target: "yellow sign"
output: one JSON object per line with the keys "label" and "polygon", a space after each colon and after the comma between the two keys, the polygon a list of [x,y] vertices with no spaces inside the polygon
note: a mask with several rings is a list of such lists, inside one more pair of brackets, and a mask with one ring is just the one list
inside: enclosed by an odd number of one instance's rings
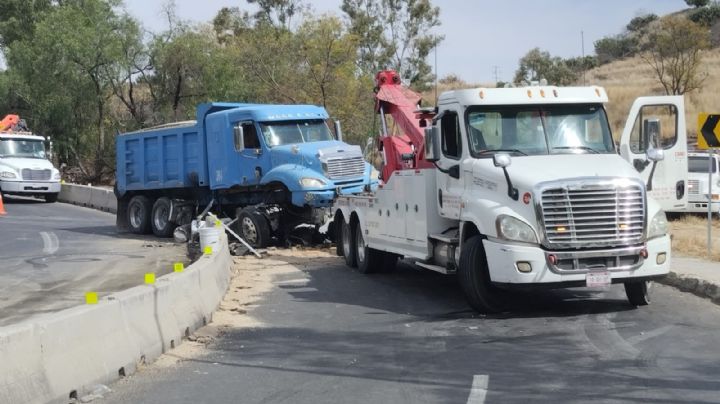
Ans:
{"label": "yellow sign", "polygon": [[174,263],[174,272],[183,272],[184,268],[184,264],[180,262],[176,262],[178,263]]}
{"label": "yellow sign", "polygon": [[698,141],[697,148],[705,150],[711,148],[715,148],[720,147],[720,128],[718,124],[720,121],[720,114],[716,114],[700,113],[698,116],[698,122],[697,129]]}
{"label": "yellow sign", "polygon": [[86,304],[90,305],[94,305],[98,303],[98,296],[96,292],[88,292],[85,294],[86,300]]}
{"label": "yellow sign", "polygon": [[155,274],[153,273],[146,273],[144,277],[145,283],[146,284],[154,284],[155,282]]}
{"label": "yellow sign", "polygon": [[204,246],[204,251],[203,251],[205,255],[212,255],[213,251],[212,247],[210,246],[206,246],[205,248]]}

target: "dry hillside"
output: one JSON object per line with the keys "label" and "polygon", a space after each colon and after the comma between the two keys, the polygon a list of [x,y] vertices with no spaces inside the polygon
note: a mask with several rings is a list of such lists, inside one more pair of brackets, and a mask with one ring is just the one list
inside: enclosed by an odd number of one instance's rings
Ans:
{"label": "dry hillside", "polygon": [[[619,136],[625,124],[626,117],[635,98],[646,95],[664,95],[664,91],[658,82],[652,70],[648,64],[638,57],[634,57],[600,66],[586,73],[587,84],[603,86],[607,90],[610,101],[607,107],[609,117],[615,136]],[[720,112],[720,100],[717,96],[720,92],[720,49],[714,49],[704,52],[702,70],[707,76],[702,89],[685,95],[685,103],[687,127],[689,137],[695,138],[697,123],[697,115],[701,112]]]}
{"label": "dry hillside", "polygon": [[[659,95],[666,95],[649,65],[639,57],[634,57],[606,64],[586,72],[586,84],[602,86],[606,89],[609,97],[609,103],[606,107],[614,135],[618,139],[624,127],[631,106],[634,99],[640,96]],[[720,55],[720,48],[705,51],[701,71],[707,75],[702,89],[685,95],[686,118],[689,143],[694,145],[697,122],[697,114],[703,112],[720,113]],[[459,79],[439,82],[438,94],[448,90],[483,87],[494,87],[494,84],[471,84]],[[434,88],[422,93],[424,105],[435,105],[435,93]]]}

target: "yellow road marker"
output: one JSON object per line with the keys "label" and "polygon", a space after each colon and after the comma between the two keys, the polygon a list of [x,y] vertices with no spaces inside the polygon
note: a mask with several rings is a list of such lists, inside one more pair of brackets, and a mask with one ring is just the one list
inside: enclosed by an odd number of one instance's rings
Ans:
{"label": "yellow road marker", "polygon": [[204,249],[204,255],[212,255],[213,251],[211,246],[206,246]]}
{"label": "yellow road marker", "polygon": [[154,284],[155,282],[155,274],[153,273],[146,273],[144,277],[145,283],[146,284]]}
{"label": "yellow road marker", "polygon": [[184,264],[180,262],[176,262],[178,263],[174,263],[174,272],[183,272],[184,268]]}
{"label": "yellow road marker", "polygon": [[90,305],[94,305],[98,303],[98,296],[96,292],[86,292],[85,296],[86,298],[86,304]]}

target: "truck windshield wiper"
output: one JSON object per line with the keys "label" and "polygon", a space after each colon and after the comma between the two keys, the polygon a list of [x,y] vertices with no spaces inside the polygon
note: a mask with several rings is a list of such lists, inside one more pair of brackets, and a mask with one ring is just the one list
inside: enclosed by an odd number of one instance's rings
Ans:
{"label": "truck windshield wiper", "polygon": [[563,149],[581,149],[593,154],[597,154],[600,153],[596,150],[590,147],[584,146],[559,146],[557,147],[552,147],[552,150]]}
{"label": "truck windshield wiper", "polygon": [[527,157],[527,153],[517,149],[490,149],[486,150],[482,150],[476,153],[479,155],[482,155],[491,153],[502,152],[507,152],[516,153]]}

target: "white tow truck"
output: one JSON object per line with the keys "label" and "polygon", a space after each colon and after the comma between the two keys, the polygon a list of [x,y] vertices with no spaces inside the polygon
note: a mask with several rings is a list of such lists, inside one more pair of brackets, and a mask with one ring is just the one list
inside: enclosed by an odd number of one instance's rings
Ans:
{"label": "white tow truck", "polygon": [[[398,258],[411,259],[421,267],[447,274],[456,273],[470,306],[481,312],[503,311],[510,295],[506,290],[569,287],[600,287],[622,282],[630,303],[637,306],[649,304],[649,281],[666,275],[670,269],[671,249],[666,218],[661,204],[649,195],[656,194],[669,206],[686,203],[683,169],[687,170],[686,138],[683,97],[644,97],[636,100],[620,143],[620,155],[615,146],[603,105],[609,100],[603,88],[538,86],[518,88],[483,88],[442,93],[435,109],[418,109],[419,96],[403,87],[395,71],[383,71],[376,76],[376,110],[384,127],[378,143],[384,162],[381,172],[383,183],[376,192],[339,197],[334,206],[334,226],[338,231],[338,254],[344,256],[347,264],[367,273],[393,268]],[[386,122],[388,113],[401,133],[390,135]]]}
{"label": "white tow truck", "polygon": [[59,172],[48,159],[48,155],[45,148],[45,137],[37,136],[26,129],[17,115],[8,115],[0,123],[0,193],[5,194],[34,196],[44,198],[46,202],[56,202],[61,188],[61,177]]}
{"label": "white tow truck", "polygon": [[[688,202],[685,207],[678,209],[668,209],[667,212],[678,213],[692,213],[707,214],[708,210],[708,203],[711,205],[709,210],[720,219],[720,176],[718,170],[720,166],[720,155],[703,152],[688,152],[688,183],[687,188],[688,198]],[[712,173],[711,177],[709,174],[709,169]]]}

